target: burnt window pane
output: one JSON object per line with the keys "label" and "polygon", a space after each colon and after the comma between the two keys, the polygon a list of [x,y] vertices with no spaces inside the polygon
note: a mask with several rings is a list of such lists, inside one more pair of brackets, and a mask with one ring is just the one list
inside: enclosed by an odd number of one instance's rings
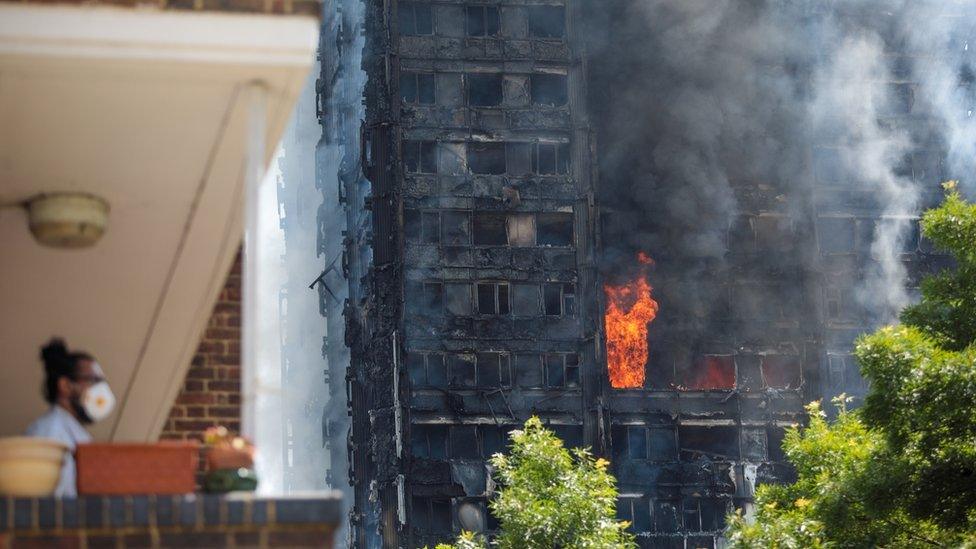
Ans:
{"label": "burnt window pane", "polygon": [[418,210],[406,209],[404,212],[404,229],[405,239],[409,242],[417,242],[421,241],[422,236],[422,225],[421,221],[422,215]]}
{"label": "burnt window pane", "polygon": [[477,37],[486,36],[497,36],[499,29],[499,12],[497,7],[478,6],[466,7],[466,30],[467,36]]}
{"label": "burnt window pane", "polygon": [[476,426],[455,426],[451,428],[452,448],[451,457],[463,459],[476,459],[481,457],[479,451],[476,430]]}
{"label": "burnt window pane", "polygon": [[579,386],[580,379],[579,376],[579,367],[567,365],[565,372],[566,379],[565,379],[567,387],[575,387]]}
{"label": "burnt window pane", "polygon": [[428,282],[423,284],[423,291],[424,309],[426,313],[438,314],[442,312],[443,308],[443,284],[438,282]]}
{"label": "burnt window pane", "polygon": [[420,497],[411,497],[411,525],[415,528],[421,531],[425,531],[429,529],[429,515],[428,500]]}
{"label": "burnt window pane", "polygon": [[429,386],[434,387],[448,387],[448,378],[447,369],[443,354],[437,354],[431,354],[427,355],[427,381]]}
{"label": "burnt window pane", "polygon": [[499,373],[500,385],[506,387],[511,386],[511,379],[510,356],[505,354],[499,356],[500,361],[499,368]]}
{"label": "burnt window pane", "polygon": [[478,313],[481,314],[498,314],[498,311],[496,307],[496,285],[491,283],[482,283],[477,285]]}
{"label": "burnt window pane", "polygon": [[513,312],[515,316],[526,317],[537,316],[539,313],[539,288],[538,284],[521,284],[517,283],[512,286],[513,308]]}
{"label": "burnt window pane", "polygon": [[483,107],[498,106],[502,103],[503,95],[503,79],[501,74],[467,74],[468,92],[468,102],[469,106]]}
{"label": "burnt window pane", "polygon": [[434,142],[425,141],[420,143],[420,171],[423,173],[437,173],[437,166],[436,143]]}
{"label": "burnt window pane", "polygon": [[468,143],[466,154],[468,167],[471,172],[476,174],[497,175],[506,173],[506,148],[504,143]]}
{"label": "burnt window pane", "polygon": [[424,244],[437,244],[440,240],[440,216],[438,212],[424,212],[421,214],[420,241]]}
{"label": "burnt window pane", "polygon": [[536,105],[559,106],[565,106],[568,100],[567,79],[566,75],[552,74],[533,74],[530,78],[530,86],[532,101]]}
{"label": "burnt window pane", "polygon": [[568,246],[572,245],[573,239],[573,215],[569,213],[542,213],[537,216],[537,243],[541,246]]}
{"label": "burnt window pane", "polygon": [[556,144],[537,144],[534,151],[534,173],[542,175],[547,175],[556,174]]}
{"label": "burnt window pane", "polygon": [[663,428],[651,428],[648,433],[650,441],[648,458],[653,460],[664,461],[671,461],[677,459],[677,448],[673,429]]}
{"label": "burnt window pane", "polygon": [[440,533],[448,533],[452,531],[451,505],[450,500],[431,500],[430,531]]}
{"label": "burnt window pane", "polygon": [[413,141],[403,141],[402,153],[404,169],[406,173],[418,173],[420,169],[420,153],[419,142]]}
{"label": "burnt window pane", "polygon": [[401,98],[405,103],[412,104],[417,102],[418,91],[417,88],[417,73],[403,72],[400,77],[400,88]]}
{"label": "burnt window pane", "polygon": [[560,38],[564,36],[565,32],[565,16],[564,7],[558,6],[533,6],[528,8],[529,22],[529,32],[530,36],[543,38]]}
{"label": "burnt window pane", "polygon": [[433,23],[431,7],[429,4],[410,2],[399,3],[399,30],[401,34],[408,35],[429,35],[433,34]]}
{"label": "burnt window pane", "polygon": [[404,141],[402,149],[404,169],[406,173],[436,173],[436,143],[431,141]]}
{"label": "burnt window pane", "polygon": [[448,427],[440,425],[426,426],[427,432],[429,451],[429,457],[432,459],[447,459]]}
{"label": "burnt window pane", "polygon": [[647,450],[646,431],[644,427],[636,426],[632,426],[628,428],[628,456],[632,459],[647,459]]}
{"label": "burnt window pane", "polygon": [[556,170],[558,174],[562,174],[564,175],[569,173],[570,159],[570,145],[567,143],[558,144],[557,151],[557,163]]}
{"label": "burnt window pane", "polygon": [[563,356],[559,354],[547,354],[545,358],[547,374],[547,387],[561,387],[565,385],[564,374],[564,369]]}
{"label": "burnt window pane", "polygon": [[496,353],[479,353],[477,360],[477,385],[480,387],[496,387],[500,385],[499,368],[499,362],[500,356]]}
{"label": "burnt window pane", "polygon": [[515,356],[515,377],[516,385],[525,388],[530,388],[541,387],[543,384],[543,373],[541,365],[540,356],[533,354],[519,354]]}
{"label": "burnt window pane", "polygon": [[563,315],[576,315],[576,307],[575,284],[563,284]]}
{"label": "burnt window pane", "polygon": [[558,316],[562,314],[561,306],[562,298],[561,290],[562,284],[552,283],[548,283],[544,285],[544,306],[546,316]]}
{"label": "burnt window pane", "polygon": [[412,385],[415,387],[425,386],[427,384],[425,362],[425,358],[423,354],[415,353],[409,353],[407,356],[407,366],[410,380]]}
{"label": "burnt window pane", "polygon": [[430,73],[419,73],[417,76],[417,103],[426,105],[435,104],[435,84],[434,75]]}
{"label": "burnt window pane", "polygon": [[508,284],[499,284],[497,288],[498,298],[498,313],[502,315],[506,315],[510,313],[510,289]]}
{"label": "burnt window pane", "polygon": [[489,457],[495,453],[504,452],[506,447],[505,432],[497,426],[482,426],[483,457]]}
{"label": "burnt window pane", "polygon": [[636,532],[649,532],[652,530],[652,526],[650,510],[650,503],[648,499],[640,498],[633,501],[633,530]]}
{"label": "burnt window pane", "polygon": [[476,384],[476,370],[474,357],[467,355],[453,355],[449,357],[450,364],[451,386],[457,388],[474,387]]}
{"label": "burnt window pane", "polygon": [[425,426],[414,426],[411,431],[411,451],[414,457],[421,458],[425,458],[429,457],[429,453],[427,433]]}
{"label": "burnt window pane", "polygon": [[442,233],[442,240],[444,244],[455,246],[465,246],[470,244],[470,216],[469,212],[455,211],[445,211],[441,213]]}
{"label": "burnt window pane", "polygon": [[483,213],[478,213],[474,215],[473,226],[473,233],[474,245],[497,246],[502,246],[508,244],[507,232],[506,228],[507,222],[507,217],[505,214]]}

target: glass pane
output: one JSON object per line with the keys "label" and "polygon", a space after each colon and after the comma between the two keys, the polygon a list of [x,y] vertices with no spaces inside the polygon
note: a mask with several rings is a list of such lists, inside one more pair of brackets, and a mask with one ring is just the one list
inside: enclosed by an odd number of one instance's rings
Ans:
{"label": "glass pane", "polygon": [[435,244],[439,243],[440,237],[440,216],[438,212],[423,212],[421,222],[421,242],[424,244]]}
{"label": "glass pane", "polygon": [[510,313],[510,299],[509,284],[498,284],[498,313],[502,315],[506,315]]}
{"label": "glass pane", "polygon": [[475,7],[466,7],[466,27],[468,36],[481,36],[485,35],[484,6],[477,6]]}
{"label": "glass pane", "polygon": [[415,4],[414,6],[416,21],[416,35],[429,35],[433,34],[433,22],[431,6],[428,4]]}
{"label": "glass pane", "polygon": [[427,379],[429,386],[436,387],[448,387],[448,379],[447,368],[442,354],[431,354],[427,356]]}
{"label": "glass pane", "polygon": [[435,103],[435,91],[434,74],[422,73],[417,75],[417,103],[424,104],[430,105]]}
{"label": "glass pane", "polygon": [[401,98],[407,103],[415,103],[417,100],[417,74],[405,72],[401,74],[400,85]]}
{"label": "glass pane", "polygon": [[646,431],[644,427],[628,427],[628,441],[629,457],[633,459],[647,459],[647,450]]}
{"label": "glass pane", "polygon": [[548,316],[559,316],[561,313],[561,284],[548,283],[544,285],[544,296],[545,314]]}
{"label": "glass pane", "polygon": [[500,28],[500,19],[498,7],[486,7],[485,26],[485,36],[497,36]]}
{"label": "glass pane", "polygon": [[496,387],[500,384],[499,369],[499,355],[496,353],[479,353],[477,361],[477,385],[480,387]]}
{"label": "glass pane", "polygon": [[477,284],[478,314],[497,314],[495,295],[495,285],[491,283]]}
{"label": "glass pane", "polygon": [[421,142],[420,159],[420,171],[424,173],[437,173],[437,166],[436,143],[432,142]]}
{"label": "glass pane", "polygon": [[563,359],[562,355],[556,354],[550,354],[546,356],[547,384],[550,387],[561,387],[565,385]]}
{"label": "glass pane", "polygon": [[538,147],[537,173],[542,174],[556,174],[556,160],[555,145],[549,144],[539,144]]}

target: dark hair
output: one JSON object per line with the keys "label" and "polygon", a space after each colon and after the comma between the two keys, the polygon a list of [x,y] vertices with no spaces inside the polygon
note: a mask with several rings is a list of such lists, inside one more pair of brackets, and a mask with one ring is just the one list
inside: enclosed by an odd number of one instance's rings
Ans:
{"label": "dark hair", "polygon": [[41,350],[41,357],[44,363],[46,376],[44,390],[44,396],[47,402],[53,404],[57,400],[58,392],[58,382],[61,377],[67,377],[75,381],[78,363],[83,360],[93,360],[92,356],[84,352],[69,352],[63,340],[59,338],[52,338]]}

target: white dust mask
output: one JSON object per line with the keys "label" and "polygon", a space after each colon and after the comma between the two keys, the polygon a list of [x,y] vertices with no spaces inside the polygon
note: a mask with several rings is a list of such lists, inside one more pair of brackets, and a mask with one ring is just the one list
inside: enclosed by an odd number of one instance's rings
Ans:
{"label": "white dust mask", "polygon": [[82,405],[87,415],[93,422],[97,422],[108,416],[114,408],[116,401],[115,396],[111,390],[109,384],[105,381],[100,381],[90,386],[85,392],[82,397]]}

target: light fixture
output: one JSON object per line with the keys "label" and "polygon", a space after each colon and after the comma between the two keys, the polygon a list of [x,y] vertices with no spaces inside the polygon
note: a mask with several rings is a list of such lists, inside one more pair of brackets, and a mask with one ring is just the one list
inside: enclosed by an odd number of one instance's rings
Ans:
{"label": "light fixture", "polygon": [[83,248],[93,246],[103,235],[108,221],[109,204],[103,199],[89,194],[73,192],[60,192],[38,195],[26,201],[30,229],[35,239],[42,245],[57,248]]}

